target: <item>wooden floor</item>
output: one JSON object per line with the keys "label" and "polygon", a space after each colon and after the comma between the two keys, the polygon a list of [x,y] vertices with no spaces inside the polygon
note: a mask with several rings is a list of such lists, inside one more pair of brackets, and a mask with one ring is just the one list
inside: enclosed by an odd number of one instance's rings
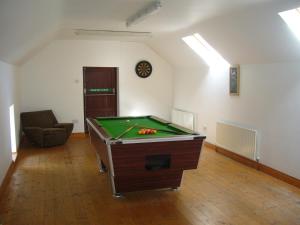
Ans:
{"label": "wooden floor", "polygon": [[214,225],[236,224],[241,225],[285,225],[300,225],[300,190],[283,182],[233,161],[210,150],[204,150],[197,170],[185,172],[181,188],[176,192],[167,190],[138,192],[127,194],[125,198],[119,199],[112,198],[109,182],[106,174],[100,174],[97,167],[95,154],[87,138],[78,138],[71,138],[65,146],[46,149],[36,149],[29,147],[23,149],[15,172],[3,199],[0,203],[0,224],[7,225],[193,225],[199,224]]}

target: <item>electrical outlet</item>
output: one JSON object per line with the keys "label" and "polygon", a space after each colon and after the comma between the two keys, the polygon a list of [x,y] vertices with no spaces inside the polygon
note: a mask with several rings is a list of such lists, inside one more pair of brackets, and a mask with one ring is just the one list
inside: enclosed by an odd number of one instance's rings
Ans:
{"label": "electrical outlet", "polygon": [[207,125],[203,125],[203,130],[206,131],[207,129]]}
{"label": "electrical outlet", "polygon": [[74,119],[73,118],[72,123],[76,124],[74,123],[78,123],[78,119]]}

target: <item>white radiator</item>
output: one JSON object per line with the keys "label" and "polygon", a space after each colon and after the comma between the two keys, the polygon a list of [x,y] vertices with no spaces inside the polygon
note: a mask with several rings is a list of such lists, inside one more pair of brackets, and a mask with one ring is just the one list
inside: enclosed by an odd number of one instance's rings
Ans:
{"label": "white radiator", "polygon": [[172,112],[172,123],[174,123],[189,129],[195,131],[196,127],[196,117],[194,113],[182,110],[177,109],[173,109]]}
{"label": "white radiator", "polygon": [[227,150],[231,151],[235,153],[253,160],[258,160],[259,158],[257,148],[257,131],[255,130],[242,127],[232,124],[225,122],[217,122],[216,133],[216,142],[217,146],[221,147]]}

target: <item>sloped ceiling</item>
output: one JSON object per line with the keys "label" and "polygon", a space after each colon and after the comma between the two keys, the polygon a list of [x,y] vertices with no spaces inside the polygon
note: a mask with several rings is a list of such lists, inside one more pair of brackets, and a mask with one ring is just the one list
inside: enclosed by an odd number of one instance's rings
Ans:
{"label": "sloped ceiling", "polygon": [[0,0],[0,59],[12,64],[16,63],[31,53],[33,49],[37,48],[45,43],[54,37],[61,22],[62,14],[62,2],[59,0]]}
{"label": "sloped ceiling", "polygon": [[[173,65],[180,67],[192,67],[203,65],[197,56],[181,41],[181,37],[198,32],[231,63],[267,63],[287,61],[296,61],[300,59],[300,45],[277,14],[277,12],[300,6],[300,2],[293,0],[174,0],[162,0],[163,7],[158,13],[136,25],[129,28],[125,26],[126,19],[153,0],[52,0],[0,0],[0,60],[15,64],[21,64],[33,54],[53,39],[79,39],[73,34],[72,29],[98,29],[121,30],[148,31],[154,33],[152,38],[138,40],[146,43]],[[83,39],[88,37],[79,37]],[[99,39],[104,37],[95,37]]]}
{"label": "sloped ceiling", "polygon": [[246,9],[237,11],[233,13],[212,18],[201,22],[196,25],[172,34],[162,36],[156,39],[148,40],[148,44],[158,51],[160,55],[164,56],[174,67],[199,67],[205,64],[191,49],[190,50],[180,38],[195,33],[200,33],[230,64],[255,64],[300,61],[300,41],[293,35],[284,22],[278,15],[279,12],[295,8],[300,6],[300,1],[273,1],[253,6]]}

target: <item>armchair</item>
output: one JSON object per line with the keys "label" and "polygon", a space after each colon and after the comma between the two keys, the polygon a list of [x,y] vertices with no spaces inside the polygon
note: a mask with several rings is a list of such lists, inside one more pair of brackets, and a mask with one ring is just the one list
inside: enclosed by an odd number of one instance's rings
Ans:
{"label": "armchair", "polygon": [[40,147],[49,147],[59,145],[61,145],[65,143],[72,132],[73,128],[73,123],[58,123],[56,118],[52,111],[53,110],[42,110],[44,111],[29,112],[25,112],[21,113],[21,117],[22,129],[28,139],[34,144]]}

